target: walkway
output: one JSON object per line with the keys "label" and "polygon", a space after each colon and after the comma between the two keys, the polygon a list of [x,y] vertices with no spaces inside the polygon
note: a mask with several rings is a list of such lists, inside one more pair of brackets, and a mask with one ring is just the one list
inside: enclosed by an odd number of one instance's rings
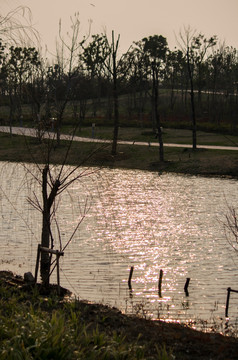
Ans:
{"label": "walkway", "polygon": [[[12,127],[12,134],[23,135],[28,136],[37,137],[37,130],[33,128]],[[146,142],[128,141],[124,141],[118,140],[118,144],[131,145],[158,147],[160,143],[156,142]],[[238,151],[238,147],[232,146],[223,146],[203,145],[197,145],[197,148],[202,149],[223,150]],[[84,137],[74,136],[74,141],[85,142],[107,143],[111,143],[111,140],[99,139],[90,138]],[[192,148],[192,144],[180,144],[168,143],[164,143],[165,148],[166,147],[188,148]],[[51,132],[45,132],[43,137],[51,138],[55,137],[55,133]],[[10,131],[9,127],[5,126],[0,126],[0,132],[5,132],[9,133]],[[72,136],[68,135],[61,134],[61,139],[66,140],[70,140]]]}

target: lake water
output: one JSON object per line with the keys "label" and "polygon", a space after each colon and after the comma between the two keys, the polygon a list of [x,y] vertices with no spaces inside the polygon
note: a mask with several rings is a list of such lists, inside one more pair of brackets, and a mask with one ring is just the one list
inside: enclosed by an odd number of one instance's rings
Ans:
{"label": "lake water", "polygon": [[[155,173],[133,170],[117,170],[103,169],[98,172],[85,168],[80,170],[83,176],[76,182],[59,198],[57,223],[60,228],[60,239],[63,245],[66,244],[82,216],[86,215],[60,262],[61,268],[61,285],[70,289],[77,297],[114,306],[126,313],[136,313],[146,317],[190,323],[195,327],[205,329],[213,327],[218,331],[225,331],[225,306],[228,286],[238,291],[238,255],[229,245],[224,232],[223,225],[225,215],[228,211],[228,205],[236,207],[238,203],[238,185],[237,180],[165,174],[159,175]],[[2,162],[0,166],[0,204],[1,208],[0,237],[0,270],[11,270],[22,275],[28,270],[34,274],[37,246],[40,241],[41,221],[41,214],[31,206],[26,198],[37,196],[41,202],[40,189],[29,174],[37,175],[33,165],[10,164]],[[232,292],[230,301],[229,316],[229,326],[237,327],[238,294]],[[131,265],[135,267],[132,279],[132,291],[129,291],[127,282]],[[158,292],[158,281],[161,268],[164,272],[160,295]],[[191,278],[189,286],[189,297],[184,292],[184,285],[187,278]],[[55,231],[55,240],[59,239],[57,231]],[[57,242],[54,248],[60,248]]]}

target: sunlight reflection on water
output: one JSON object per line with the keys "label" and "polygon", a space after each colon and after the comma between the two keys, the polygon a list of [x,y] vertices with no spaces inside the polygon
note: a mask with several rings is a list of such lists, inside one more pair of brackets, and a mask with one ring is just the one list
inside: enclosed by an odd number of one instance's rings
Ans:
{"label": "sunlight reflection on water", "polygon": [[[156,318],[185,321],[199,318],[210,322],[214,316],[218,321],[224,317],[227,286],[236,289],[238,284],[237,258],[226,241],[220,220],[224,220],[227,204],[236,205],[238,200],[238,188],[236,180],[195,177],[166,174],[159,176],[155,173],[139,171],[105,169],[89,177],[82,178],[81,182],[74,183],[70,192],[66,192],[60,199],[58,222],[61,228],[61,236],[64,243],[68,240],[79,217],[79,206],[83,209],[87,194],[90,198],[90,211],[77,232],[61,263],[62,270],[61,279],[62,285],[69,288],[80,298],[104,303],[115,306],[126,312],[135,312]],[[31,184],[22,165],[1,163],[1,211],[2,217],[0,250],[2,255],[0,269],[11,269],[19,273],[34,271],[37,244],[40,239],[41,217],[26,201],[27,196],[32,196],[33,190],[40,196],[40,190]],[[229,314],[235,320],[238,301],[238,297],[233,296]],[[134,266],[132,281],[133,292],[129,291],[127,283],[130,266]],[[160,269],[164,271],[160,298],[158,291],[158,281]],[[183,289],[187,277],[191,278],[188,298]]]}

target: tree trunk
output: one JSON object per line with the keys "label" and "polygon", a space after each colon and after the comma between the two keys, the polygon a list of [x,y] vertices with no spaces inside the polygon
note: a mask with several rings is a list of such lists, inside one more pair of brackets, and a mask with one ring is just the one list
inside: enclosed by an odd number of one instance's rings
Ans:
{"label": "tree trunk", "polygon": [[154,67],[153,72],[153,88],[154,102],[153,100],[154,106],[154,110],[156,125],[158,133],[159,149],[159,157],[161,162],[165,161],[164,160],[164,148],[163,143],[161,126],[159,113],[158,110],[158,72]]}
{"label": "tree trunk", "polygon": [[119,37],[116,45],[116,49],[115,47],[114,38],[114,32],[112,36],[113,46],[113,51],[112,55],[113,59],[113,91],[114,111],[114,128],[113,135],[112,152],[111,150],[112,155],[116,155],[117,151],[118,132],[119,126],[119,118],[118,99],[117,80],[117,75],[116,58],[118,45]]}
{"label": "tree trunk", "polygon": [[[60,186],[60,182],[58,179],[54,181],[49,197],[47,191],[47,184],[49,169],[49,165],[46,165],[43,170],[42,176],[43,176],[42,186],[43,206],[42,234],[41,239],[41,246],[43,247],[50,248],[50,238],[51,240],[51,248],[53,248],[53,239],[51,231],[51,208],[54,202],[58,192]],[[44,286],[49,286],[49,278],[50,274],[51,258],[48,253],[43,252],[41,255],[41,276]]]}
{"label": "tree trunk", "polygon": [[112,151],[112,155],[116,155],[117,151],[118,132],[119,126],[119,119],[118,102],[118,98],[116,81],[115,80],[113,92],[114,102],[114,127],[113,136]]}
{"label": "tree trunk", "polygon": [[[48,205],[47,188],[47,179],[49,168],[47,165],[43,170],[42,194],[43,198],[43,210],[42,229],[41,242],[41,246],[48,248],[49,248],[50,238],[50,209]],[[49,282],[50,262],[50,258],[49,253],[43,252],[41,254],[41,269],[40,267],[41,274],[41,278],[43,283],[45,287],[49,286]]]}
{"label": "tree trunk", "polygon": [[193,150],[196,150],[197,146],[197,128],[196,121],[195,106],[194,95],[193,80],[193,76],[191,68],[189,53],[189,49],[188,48],[187,55],[187,60],[188,72],[190,83],[191,93],[190,91],[191,102],[192,120],[192,136],[193,146]]}

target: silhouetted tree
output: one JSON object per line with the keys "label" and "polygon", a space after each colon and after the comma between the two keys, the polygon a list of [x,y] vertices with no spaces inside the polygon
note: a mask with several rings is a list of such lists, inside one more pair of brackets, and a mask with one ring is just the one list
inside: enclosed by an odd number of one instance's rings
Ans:
{"label": "silhouetted tree", "polygon": [[120,38],[119,35],[115,41],[114,32],[112,30],[112,38],[113,39],[109,40],[106,34],[100,35],[94,35],[92,41],[85,49],[84,60],[88,68],[92,74],[97,74],[97,76],[104,77],[108,79],[112,85],[114,115],[113,139],[112,142],[112,155],[115,155],[117,151],[117,146],[119,123],[119,117],[118,94],[118,85],[119,79],[121,75],[121,69],[123,60],[126,55],[122,55],[119,59],[118,56],[118,50]]}
{"label": "silhouetted tree", "polygon": [[196,74],[197,72],[200,97],[201,95],[201,87],[202,69],[202,65],[206,55],[208,49],[216,44],[216,36],[206,39],[204,35],[200,34],[196,35],[196,30],[193,30],[189,27],[184,28],[184,33],[180,32],[178,42],[182,51],[186,57],[188,76],[190,84],[191,107],[192,115],[192,135],[193,149],[195,150],[197,147],[197,124],[195,106],[195,99],[194,86]]}
{"label": "silhouetted tree", "polygon": [[155,35],[147,38],[143,38],[137,45],[138,46],[138,50],[142,51],[143,58],[149,73],[150,78],[152,82],[152,90],[151,94],[152,104],[152,108],[153,128],[157,129],[159,144],[159,149],[160,161],[164,161],[164,153],[162,133],[161,125],[160,116],[158,108],[159,84],[162,80],[164,76],[165,72],[166,57],[168,51],[167,40],[161,35]]}
{"label": "silhouetted tree", "polygon": [[[96,115],[101,96],[110,96],[109,91],[109,83],[110,83],[108,70],[105,66],[110,50],[107,45],[107,38],[105,34],[97,34],[92,36],[89,43],[83,45],[83,50],[80,56],[80,61],[82,61],[83,67],[87,75],[90,79],[91,83],[90,92],[90,96],[92,100],[93,108],[93,116],[95,117]],[[102,86],[103,82],[107,82],[107,93],[102,95]],[[108,110],[107,113],[108,116]]]}
{"label": "silhouetted tree", "polygon": [[169,51],[166,58],[166,63],[165,82],[166,86],[171,90],[170,102],[170,106],[171,110],[173,110],[175,103],[176,100],[175,95],[175,88],[178,89],[183,90],[183,86],[184,78],[183,80],[186,61],[183,54],[181,50],[176,50],[174,51]]}

